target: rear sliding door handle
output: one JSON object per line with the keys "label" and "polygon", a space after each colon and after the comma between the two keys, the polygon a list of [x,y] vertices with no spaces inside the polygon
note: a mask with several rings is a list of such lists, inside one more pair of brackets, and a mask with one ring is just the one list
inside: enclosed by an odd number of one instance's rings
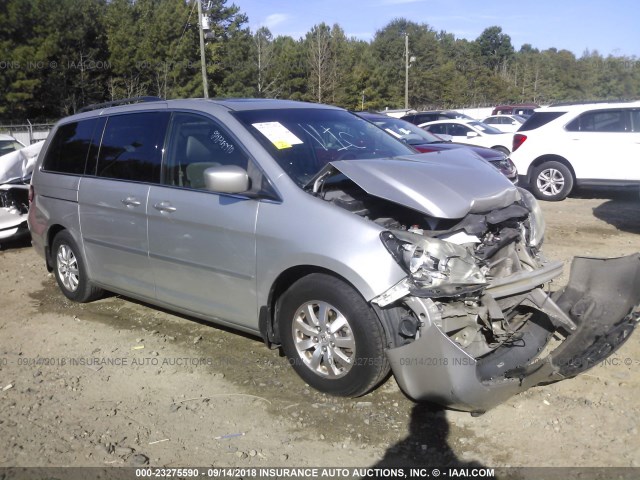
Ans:
{"label": "rear sliding door handle", "polygon": [[125,206],[130,207],[136,207],[141,205],[141,202],[135,199],[137,198],[131,196],[126,198],[121,200],[121,201]]}
{"label": "rear sliding door handle", "polygon": [[154,208],[162,212],[167,212],[171,213],[176,211],[176,207],[174,207],[168,202],[161,202],[154,204]]}

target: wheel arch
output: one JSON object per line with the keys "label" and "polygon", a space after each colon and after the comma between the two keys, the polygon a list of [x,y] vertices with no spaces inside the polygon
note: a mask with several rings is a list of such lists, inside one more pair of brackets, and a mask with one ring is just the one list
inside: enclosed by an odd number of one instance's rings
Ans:
{"label": "wheel arch", "polygon": [[546,162],[551,161],[555,161],[561,163],[566,166],[569,170],[575,183],[576,178],[576,174],[574,169],[570,162],[565,158],[559,155],[553,154],[545,154],[535,159],[529,166],[527,172],[526,180],[528,185],[532,180],[532,176],[533,172],[537,167]]}
{"label": "wheel arch", "polygon": [[[266,304],[259,307],[259,328],[261,336],[269,348],[274,348],[279,346],[281,341],[279,327],[277,319],[277,303],[282,294],[297,281],[311,274],[319,273],[328,275],[337,278],[353,288],[357,292],[362,295],[358,288],[348,279],[332,270],[315,265],[297,265],[288,268],[279,274],[272,284],[268,296]],[[378,309],[373,308],[388,338],[389,338],[386,318],[380,314]]]}
{"label": "wheel arch", "polygon": [[55,224],[50,226],[46,234],[45,253],[46,268],[50,273],[53,269],[52,254],[51,249],[54,239],[59,232],[63,231],[68,229],[60,224]]}

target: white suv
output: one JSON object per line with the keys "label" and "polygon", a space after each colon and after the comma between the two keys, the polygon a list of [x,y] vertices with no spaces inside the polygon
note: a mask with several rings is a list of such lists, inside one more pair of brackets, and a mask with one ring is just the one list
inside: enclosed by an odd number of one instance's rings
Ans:
{"label": "white suv", "polygon": [[554,201],[562,200],[569,195],[574,185],[622,186],[640,184],[640,101],[624,103],[597,103],[574,105],[561,105],[537,109],[514,136],[512,159],[521,175],[521,179],[539,199]]}

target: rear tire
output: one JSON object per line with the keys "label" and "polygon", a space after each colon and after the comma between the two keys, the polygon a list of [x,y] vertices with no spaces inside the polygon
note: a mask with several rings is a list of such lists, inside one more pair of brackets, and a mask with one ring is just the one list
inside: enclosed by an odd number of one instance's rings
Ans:
{"label": "rear tire", "polygon": [[328,394],[347,397],[355,397],[365,394],[379,384],[388,373],[390,368],[384,350],[386,344],[384,330],[374,311],[355,289],[340,279],[324,274],[311,274],[295,282],[281,297],[278,303],[278,323],[283,349],[290,363],[302,379],[315,389]]}
{"label": "rear tire", "polygon": [[103,295],[103,290],[92,285],[87,275],[84,259],[82,257],[79,249],[74,239],[68,231],[64,230],[56,235],[53,241],[52,248],[53,271],[57,282],[60,289],[65,296],[71,300],[82,303],[88,302],[96,299]]}
{"label": "rear tire", "polygon": [[569,194],[573,188],[574,181],[572,173],[567,166],[562,163],[555,161],[547,161],[538,166],[533,170],[531,180],[531,189],[534,195],[539,199],[550,201],[559,201],[565,199]]}

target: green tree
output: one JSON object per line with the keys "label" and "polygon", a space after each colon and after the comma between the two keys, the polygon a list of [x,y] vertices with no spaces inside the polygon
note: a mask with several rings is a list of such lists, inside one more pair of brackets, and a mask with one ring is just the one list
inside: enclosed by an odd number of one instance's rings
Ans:
{"label": "green tree", "polygon": [[485,65],[490,69],[497,73],[500,68],[506,68],[508,62],[514,54],[514,49],[511,43],[510,36],[502,32],[502,28],[498,26],[493,26],[484,30],[476,40],[479,50],[480,55]]}
{"label": "green tree", "polygon": [[303,40],[295,40],[288,36],[278,36],[273,42],[273,51],[274,59],[273,68],[274,74],[280,79],[275,86],[273,93],[273,98],[282,98],[296,100],[308,100],[309,68],[308,55],[306,50],[306,46]]}
{"label": "green tree", "polygon": [[275,61],[273,37],[270,31],[267,27],[262,27],[257,30],[253,36],[253,57],[255,65],[255,69],[256,89],[258,97],[274,97],[277,93],[277,83],[280,78],[274,68]]}

